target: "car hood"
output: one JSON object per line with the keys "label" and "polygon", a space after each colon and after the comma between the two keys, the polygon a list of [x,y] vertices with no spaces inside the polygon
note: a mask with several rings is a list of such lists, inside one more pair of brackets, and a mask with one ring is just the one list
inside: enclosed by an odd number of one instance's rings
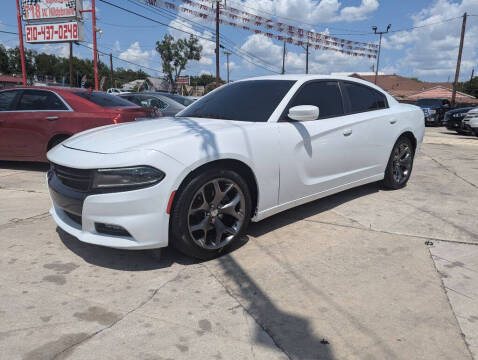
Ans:
{"label": "car hood", "polygon": [[73,149],[105,154],[112,153],[118,153],[143,149],[156,150],[160,151],[164,147],[178,141],[180,139],[182,143],[187,137],[210,136],[216,132],[239,127],[243,127],[251,123],[236,121],[213,119],[192,118],[180,117],[167,117],[162,118],[111,125],[92,129],[79,133],[63,142],[63,146]]}

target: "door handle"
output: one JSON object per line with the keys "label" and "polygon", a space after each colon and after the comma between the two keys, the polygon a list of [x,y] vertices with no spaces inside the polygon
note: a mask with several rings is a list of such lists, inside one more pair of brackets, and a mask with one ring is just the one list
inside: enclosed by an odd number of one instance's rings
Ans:
{"label": "door handle", "polygon": [[59,117],[57,116],[48,116],[50,117],[46,117],[46,120],[50,121],[54,121],[59,119]]}
{"label": "door handle", "polygon": [[392,124],[392,125],[396,123],[398,121],[395,119],[391,120],[390,119],[390,124]]}
{"label": "door handle", "polygon": [[352,129],[347,129],[343,131],[343,135],[346,136],[348,136],[352,134]]}

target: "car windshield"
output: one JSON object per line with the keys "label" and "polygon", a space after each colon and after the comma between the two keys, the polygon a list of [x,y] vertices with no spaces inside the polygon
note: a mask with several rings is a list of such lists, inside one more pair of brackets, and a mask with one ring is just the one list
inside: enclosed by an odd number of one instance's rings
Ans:
{"label": "car windshield", "polygon": [[96,91],[77,91],[79,92],[74,92],[74,94],[90,101],[102,107],[123,107],[134,106],[136,105],[120,97],[102,92]]}
{"label": "car windshield", "polygon": [[296,81],[284,80],[254,80],[252,81],[241,81],[229,84],[218,89],[213,93],[198,100],[185,109],[179,116],[186,117],[193,117],[212,118],[241,121],[256,122],[266,122],[277,106]]}
{"label": "car windshield", "polygon": [[415,105],[422,106],[439,106],[442,104],[442,100],[440,99],[421,99],[415,102]]}
{"label": "car windshield", "polygon": [[193,103],[195,101],[179,95],[172,94],[168,94],[164,96],[166,96],[170,98],[183,105],[183,106],[187,106]]}

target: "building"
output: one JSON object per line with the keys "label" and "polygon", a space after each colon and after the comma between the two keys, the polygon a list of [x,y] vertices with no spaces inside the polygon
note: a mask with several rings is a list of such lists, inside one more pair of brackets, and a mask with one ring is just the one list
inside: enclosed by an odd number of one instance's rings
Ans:
{"label": "building", "polygon": [[170,85],[168,81],[162,78],[148,77],[145,79],[140,79],[132,81],[123,85],[122,90],[128,91],[149,92],[165,92],[170,91]]}
{"label": "building", "polygon": [[[377,85],[388,92],[398,100],[397,101],[411,103],[417,100],[427,98],[445,98],[451,101],[453,88],[453,84],[446,82],[442,83],[438,82],[423,82],[417,79],[404,77],[399,75],[394,74],[392,75],[377,75]],[[456,104],[465,105],[474,105],[478,103],[478,99],[465,93],[457,92],[456,95]],[[349,75],[350,76],[374,83],[375,79],[375,74],[369,74],[365,75],[360,73],[354,73]]]}
{"label": "building", "polygon": [[6,75],[0,74],[0,89],[9,88],[21,85],[23,84],[22,78],[9,75]]}

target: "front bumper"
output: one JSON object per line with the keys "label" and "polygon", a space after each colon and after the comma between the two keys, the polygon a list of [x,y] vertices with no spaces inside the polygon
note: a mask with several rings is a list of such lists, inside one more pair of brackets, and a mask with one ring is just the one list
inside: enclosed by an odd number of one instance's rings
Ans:
{"label": "front bumper", "polygon": [[[150,249],[164,247],[168,245],[169,216],[166,212],[171,191],[175,185],[171,182],[174,178],[174,173],[183,168],[181,164],[172,159],[154,151],[140,154],[96,154],[60,147],[56,151],[48,153],[49,160],[67,167],[66,159],[79,168],[121,167],[131,165],[139,159],[143,159],[143,164],[158,167],[158,161],[166,168],[172,169],[160,183],[150,187],[128,191],[96,194],[86,193],[71,189],[63,185],[52,172],[48,174],[47,178],[52,205],[50,213],[59,227],[82,242],[120,249]],[[121,235],[104,232],[99,224],[105,224],[120,227],[125,230]]]}

